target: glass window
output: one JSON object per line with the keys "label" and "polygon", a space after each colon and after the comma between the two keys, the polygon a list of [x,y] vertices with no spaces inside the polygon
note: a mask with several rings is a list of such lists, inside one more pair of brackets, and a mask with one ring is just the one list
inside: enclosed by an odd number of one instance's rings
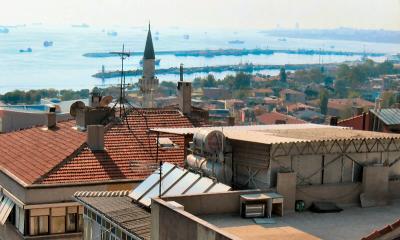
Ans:
{"label": "glass window", "polygon": [[69,232],[76,232],[77,230],[77,214],[75,213],[68,213],[67,216],[67,220],[66,229],[67,227],[66,231]]}
{"label": "glass window", "polygon": [[65,233],[65,217],[63,216],[52,216],[51,219],[51,232],[52,234],[61,233]]}
{"label": "glass window", "polygon": [[48,223],[49,216],[33,216],[35,217],[30,217],[29,231],[30,235],[42,235],[47,234],[50,232],[48,231],[49,221]]}
{"label": "glass window", "polygon": [[78,216],[78,230],[79,232],[83,231],[83,225],[84,221],[83,216],[84,215],[80,214]]}

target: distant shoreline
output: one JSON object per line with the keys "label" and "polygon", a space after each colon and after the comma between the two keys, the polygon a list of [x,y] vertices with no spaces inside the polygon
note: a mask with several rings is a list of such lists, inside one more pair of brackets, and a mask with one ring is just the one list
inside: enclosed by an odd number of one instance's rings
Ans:
{"label": "distant shoreline", "polygon": [[[216,73],[233,71],[234,72],[241,72],[252,73],[256,71],[269,70],[280,70],[283,66],[287,70],[297,70],[321,66],[334,66],[337,64],[286,64],[282,65],[274,64],[276,65],[248,64],[239,64],[235,65],[223,65],[215,66],[195,67],[191,67],[185,68],[185,74],[204,73],[214,72]],[[93,77],[103,79],[116,78],[121,77],[122,72],[119,70],[115,70],[117,71],[100,72],[91,76]],[[172,68],[160,69],[156,69],[156,75],[173,74],[177,75],[180,73],[180,69],[177,67],[170,67]],[[143,72],[140,68],[136,70],[130,70],[124,71],[125,76],[142,76]]]}
{"label": "distant shoreline", "polygon": [[[218,56],[234,56],[257,55],[271,55],[275,53],[295,54],[306,55],[326,55],[349,56],[367,56],[376,57],[385,56],[385,53],[363,52],[340,51],[328,50],[302,49],[293,50],[287,49],[226,49],[220,49],[216,50],[186,50],[166,51],[162,51],[156,52],[156,55],[172,55],[180,57],[208,57],[210,58]],[[84,53],[83,55],[84,57],[93,58],[99,58],[116,57],[119,55],[114,53],[100,52]],[[135,56],[139,56],[143,55],[143,52],[133,52],[132,55]]]}

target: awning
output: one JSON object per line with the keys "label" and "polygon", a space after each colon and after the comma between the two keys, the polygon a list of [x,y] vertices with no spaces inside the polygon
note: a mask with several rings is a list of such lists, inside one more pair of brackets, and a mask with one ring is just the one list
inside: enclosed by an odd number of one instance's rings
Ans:
{"label": "awning", "polygon": [[0,198],[1,199],[0,206],[0,222],[3,226],[6,221],[12,210],[15,204],[11,199],[1,193],[0,192],[1,197]]}

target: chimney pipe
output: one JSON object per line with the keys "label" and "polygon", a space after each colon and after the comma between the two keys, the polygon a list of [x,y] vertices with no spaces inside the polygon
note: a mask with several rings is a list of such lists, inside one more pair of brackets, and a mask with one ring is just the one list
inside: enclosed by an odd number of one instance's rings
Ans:
{"label": "chimney pipe", "polygon": [[50,112],[48,113],[47,114],[47,128],[50,129],[56,127],[56,116],[55,112]]}
{"label": "chimney pipe", "polygon": [[333,126],[337,126],[338,122],[338,117],[334,116],[333,115],[330,119],[330,125]]}
{"label": "chimney pipe", "polygon": [[104,149],[104,126],[102,125],[88,125],[87,128],[87,144],[89,148],[93,151],[103,151]]}
{"label": "chimney pipe", "polygon": [[183,65],[181,62],[180,67],[180,81],[183,81]]}
{"label": "chimney pipe", "polygon": [[182,113],[186,115],[186,114],[190,114],[191,110],[191,90],[192,90],[191,86],[191,82],[187,82],[179,81],[177,87],[178,94],[178,98],[179,108]]}

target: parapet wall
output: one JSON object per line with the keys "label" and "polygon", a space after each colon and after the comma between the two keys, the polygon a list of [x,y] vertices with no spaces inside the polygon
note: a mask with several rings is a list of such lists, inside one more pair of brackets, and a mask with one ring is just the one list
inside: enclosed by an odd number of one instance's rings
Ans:
{"label": "parapet wall", "polygon": [[166,239],[183,240],[205,240],[203,239],[212,240],[239,240],[239,238],[226,232],[186,211],[168,206],[167,202],[161,199],[152,199],[152,224],[151,239],[154,240]]}
{"label": "parapet wall", "polygon": [[163,197],[162,199],[165,201],[174,201],[184,206],[185,211],[195,215],[220,214],[235,213],[239,214],[240,206],[240,195],[246,194],[257,193],[261,192],[261,190],[247,190],[245,191],[233,191],[221,193],[213,193],[197,195],[189,195],[169,197]]}

